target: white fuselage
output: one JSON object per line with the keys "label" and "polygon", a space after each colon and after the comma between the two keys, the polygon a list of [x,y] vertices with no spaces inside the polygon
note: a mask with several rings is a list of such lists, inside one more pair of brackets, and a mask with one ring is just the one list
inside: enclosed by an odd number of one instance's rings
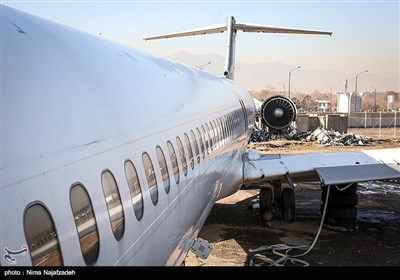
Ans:
{"label": "white fuselage", "polygon": [[[7,249],[17,251],[26,246],[30,249],[27,254],[15,255],[13,264],[2,255],[1,265],[32,265],[32,253],[41,254],[54,243],[58,243],[63,265],[86,265],[78,233],[96,224],[98,232],[98,255],[92,265],[180,265],[198,234],[215,201],[237,191],[243,179],[242,168],[242,157],[253,125],[255,108],[252,99],[245,89],[229,79],[219,77],[47,21],[3,6],[2,10],[1,75],[1,250]],[[27,241],[27,209],[36,204],[42,205],[51,216],[56,236],[52,241],[43,236],[41,251]],[[95,218],[78,229],[71,207],[71,188],[78,184],[84,187],[91,201]],[[136,169],[143,197],[143,215],[139,220],[135,215],[124,166],[129,159]],[[106,171],[111,172],[115,179],[122,204],[111,211],[106,207],[109,200],[102,187],[102,174]],[[147,153],[152,161],[158,194],[158,202],[152,202],[142,153]],[[122,236],[117,240],[110,224],[112,211],[122,213],[124,226]],[[175,179],[167,145],[169,140],[176,152],[179,171],[179,184]],[[157,145],[164,152],[169,176],[163,178],[156,152]],[[188,168],[185,176],[176,137],[182,141]],[[195,151],[192,130],[197,139],[199,162]],[[162,180],[170,180],[170,189],[167,194]],[[185,133],[190,138],[190,147],[185,143]],[[191,164],[190,149],[192,150],[194,165]],[[204,147],[204,157],[201,148],[200,137]],[[45,258],[36,264],[46,264]]]}

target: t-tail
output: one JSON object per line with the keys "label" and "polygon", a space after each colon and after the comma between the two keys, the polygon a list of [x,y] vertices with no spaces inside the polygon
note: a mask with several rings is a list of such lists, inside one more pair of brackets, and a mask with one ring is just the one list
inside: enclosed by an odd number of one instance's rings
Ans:
{"label": "t-tail", "polygon": [[227,78],[234,79],[235,61],[235,42],[237,31],[240,30],[244,32],[278,33],[301,34],[332,35],[332,32],[299,29],[285,28],[280,28],[271,26],[240,23],[236,23],[234,16],[228,16],[226,24],[215,25],[181,32],[173,33],[162,35],[144,38],[144,40],[150,40],[179,37],[199,35],[227,32],[228,33],[227,40],[227,45],[224,69],[223,75]]}

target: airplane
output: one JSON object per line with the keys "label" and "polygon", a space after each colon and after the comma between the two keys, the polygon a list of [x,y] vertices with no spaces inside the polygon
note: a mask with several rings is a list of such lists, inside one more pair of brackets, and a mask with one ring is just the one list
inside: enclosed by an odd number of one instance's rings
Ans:
{"label": "airplane", "polygon": [[[254,125],[255,107],[250,94],[240,85],[233,80],[235,36],[237,31],[285,33],[331,34],[327,32],[277,28],[255,25],[237,24],[232,16],[224,26],[186,32],[181,35],[228,31],[228,57],[222,77],[217,76],[34,16],[2,5],[1,10],[1,230],[1,266],[169,266],[182,264],[188,252],[195,247],[203,252],[207,244],[197,237],[215,202],[236,192],[244,183],[263,182],[280,179],[290,181],[315,176],[323,185],[340,184],[370,180],[380,180],[400,177],[400,149],[338,153],[319,153],[291,155],[260,155],[253,151],[247,152],[246,147]],[[276,107],[271,114],[278,120],[287,111]]]}

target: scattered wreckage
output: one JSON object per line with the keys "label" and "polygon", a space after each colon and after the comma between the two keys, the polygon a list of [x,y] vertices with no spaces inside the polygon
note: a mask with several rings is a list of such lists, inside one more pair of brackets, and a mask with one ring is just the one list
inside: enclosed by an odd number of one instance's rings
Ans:
{"label": "scattered wreckage", "polygon": [[342,134],[336,131],[332,130],[328,130],[324,128],[320,127],[312,131],[302,132],[298,133],[293,125],[293,128],[282,133],[276,133],[266,132],[266,129],[254,128],[249,142],[261,142],[275,140],[279,139],[294,140],[304,141],[311,142],[315,142],[319,145],[324,146],[364,146],[372,144],[372,138],[367,136],[352,134],[354,133],[344,133]]}
{"label": "scattered wreckage", "polygon": [[316,142],[320,145],[331,146],[362,146],[372,144],[372,138],[370,137],[357,135],[351,133],[343,134],[333,130],[328,130],[322,127],[319,127],[313,131],[299,132],[297,129],[295,121],[297,116],[297,110],[295,104],[288,98],[281,96],[273,96],[265,101],[260,108],[259,115],[264,126],[264,128],[255,127],[252,134],[249,142],[261,142],[281,139],[307,141],[311,141]]}

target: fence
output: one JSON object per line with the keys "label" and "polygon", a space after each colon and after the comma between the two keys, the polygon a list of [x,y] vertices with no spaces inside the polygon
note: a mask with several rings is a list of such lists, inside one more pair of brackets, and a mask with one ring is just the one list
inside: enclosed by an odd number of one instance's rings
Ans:
{"label": "fence", "polygon": [[318,127],[322,126],[328,129],[332,129],[341,133],[345,133],[349,132],[369,136],[375,139],[393,139],[400,138],[400,112],[373,112],[375,113],[367,112],[363,112],[359,113],[351,113],[349,120],[347,114],[334,114],[330,113],[322,114],[298,114],[296,120],[296,124],[298,132],[303,132],[316,129]]}
{"label": "fence", "polygon": [[400,113],[395,111],[396,112],[369,112],[351,113],[348,128],[362,128],[369,131],[374,131],[377,137],[382,138],[393,138],[400,137]]}

